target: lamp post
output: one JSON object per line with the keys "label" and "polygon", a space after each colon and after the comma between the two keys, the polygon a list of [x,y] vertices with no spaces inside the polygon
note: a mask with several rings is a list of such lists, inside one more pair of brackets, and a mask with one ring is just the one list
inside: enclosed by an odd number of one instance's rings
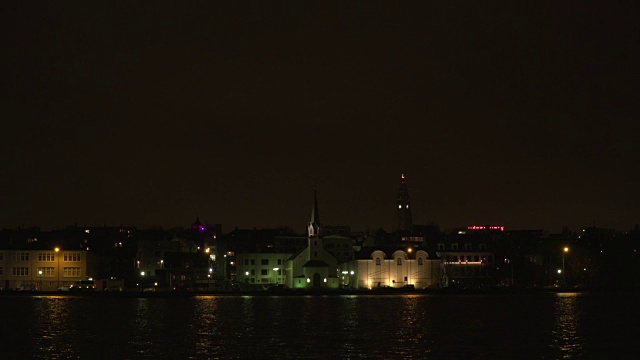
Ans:
{"label": "lamp post", "polygon": [[412,248],[408,248],[408,256],[407,260],[408,264],[408,279],[407,284],[404,285],[411,284],[411,261],[410,257],[413,250]]}
{"label": "lamp post", "polygon": [[562,268],[563,282],[563,286],[566,286],[566,281],[565,262],[565,252],[566,254],[569,250],[569,248],[565,246],[563,249],[562,256]]}
{"label": "lamp post", "polygon": [[278,273],[279,269],[280,268],[277,267],[273,268],[275,281],[275,284],[278,285]]}
{"label": "lamp post", "polygon": [[42,270],[38,270],[38,280],[37,289],[40,290],[41,290],[42,286],[41,284],[41,280]]}
{"label": "lamp post", "polygon": [[57,247],[54,249],[56,254],[55,255],[57,259],[57,267],[56,271],[57,275],[57,285],[56,289],[58,289],[60,286],[60,249],[61,248]]}

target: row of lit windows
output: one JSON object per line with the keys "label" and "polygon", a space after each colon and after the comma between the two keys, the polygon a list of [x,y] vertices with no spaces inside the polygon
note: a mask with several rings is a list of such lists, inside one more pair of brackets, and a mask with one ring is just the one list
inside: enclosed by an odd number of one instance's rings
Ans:
{"label": "row of lit windows", "polygon": [[[486,262],[488,257],[476,255],[472,257],[472,256],[468,255],[466,256],[462,255],[458,257],[458,256],[453,255],[455,256],[446,256],[445,258],[445,262],[448,263],[455,262],[453,263],[462,262],[481,262],[479,261]],[[493,263],[493,257],[489,255],[488,259],[489,263]]]}
{"label": "row of lit windows", "polygon": [[[244,265],[254,265],[256,264],[256,260],[254,259],[245,259],[244,261]],[[269,264],[269,259],[260,259],[260,265],[264,265],[268,266]],[[277,259],[277,265],[282,265],[282,259]]]}
{"label": "row of lit windows", "polygon": [[75,252],[71,253],[65,253],[63,256],[63,261],[72,262],[77,262],[81,261],[80,258],[80,253],[78,252]]}
{"label": "row of lit windows", "polygon": [[15,276],[28,276],[29,274],[29,268],[27,267],[13,267],[12,270],[12,275]]}
{"label": "row of lit windows", "polygon": [[[254,276],[256,273],[255,269],[251,269],[250,271],[246,271],[245,274],[246,276],[250,275]],[[261,275],[268,276],[269,274],[269,269],[261,269],[260,274]],[[274,270],[277,274],[278,275],[282,275],[282,270],[280,269],[276,270]]]}
{"label": "row of lit windows", "polygon": [[79,277],[81,274],[81,268],[79,267],[64,267],[63,272],[63,276],[66,277]]}
{"label": "row of lit windows", "polygon": [[55,261],[55,253],[39,253],[38,256],[38,261],[43,262],[51,262]]}
{"label": "row of lit windows", "polygon": [[41,276],[47,277],[54,276],[55,274],[54,267],[38,267],[38,275]]}
{"label": "row of lit windows", "polygon": [[[30,260],[30,252],[12,252],[12,260],[15,262],[25,262]],[[71,252],[63,254],[63,261],[72,262],[77,262],[81,261],[81,256],[79,252]],[[37,261],[44,262],[55,262],[55,253],[51,252],[52,253],[46,252],[48,253],[38,253]],[[4,261],[4,253],[0,253],[0,261]]]}
{"label": "row of lit windows", "polygon": [[[420,257],[418,259],[418,265],[420,266],[424,264],[424,258]],[[402,265],[402,258],[397,258],[396,262],[398,266],[399,265]],[[381,265],[382,259],[380,258],[376,258],[376,265]]]}
{"label": "row of lit windows", "polygon": [[[81,267],[63,267],[63,277],[79,277],[81,273]],[[55,276],[55,271],[54,267],[37,267],[37,275],[44,277],[50,277]],[[29,276],[29,267],[12,267],[12,276]],[[3,267],[0,267],[0,276],[4,275]]]}
{"label": "row of lit windows", "polygon": [[[270,278],[263,278],[259,280],[261,280],[261,283],[268,284],[274,281]],[[245,278],[245,283],[256,283],[256,279],[254,278]]]}
{"label": "row of lit windows", "polygon": [[27,252],[13,252],[12,256],[12,260],[15,262],[20,261],[29,261],[29,253]]}

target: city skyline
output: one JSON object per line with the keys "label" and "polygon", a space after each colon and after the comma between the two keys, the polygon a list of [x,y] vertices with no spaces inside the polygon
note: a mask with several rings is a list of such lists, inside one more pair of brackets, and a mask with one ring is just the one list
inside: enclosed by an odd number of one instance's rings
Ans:
{"label": "city skyline", "polygon": [[437,224],[442,230],[461,226],[495,224],[511,229],[578,230],[586,225],[628,230],[640,222],[640,191],[637,185],[639,96],[640,35],[637,6],[627,1],[614,4],[552,4],[346,3],[335,6],[315,2],[262,4],[222,1],[191,6],[170,4],[46,4],[4,2],[0,9],[7,56],[0,60],[5,70],[0,149],[0,228],[30,227],[57,228],[76,223],[91,226],[186,226],[194,220],[222,224],[223,229],[286,226],[300,232],[306,225],[315,190],[324,224],[351,226],[354,231],[393,229],[400,173],[407,176],[414,224]]}

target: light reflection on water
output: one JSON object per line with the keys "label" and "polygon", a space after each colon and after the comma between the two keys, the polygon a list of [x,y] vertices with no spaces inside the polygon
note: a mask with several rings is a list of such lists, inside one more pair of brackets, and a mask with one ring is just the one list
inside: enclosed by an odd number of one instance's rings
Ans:
{"label": "light reflection on water", "polygon": [[91,358],[130,359],[149,358],[211,359],[224,358],[248,359],[261,358],[294,359],[357,358],[411,359],[438,358],[598,358],[615,353],[632,341],[632,336],[614,327],[616,319],[623,318],[631,324],[640,322],[640,313],[634,307],[639,296],[565,294],[501,295],[469,295],[289,296],[202,296],[172,299],[152,298],[127,299],[62,296],[24,297],[0,296],[0,306],[7,311],[0,329],[0,359],[29,358],[48,359]]}
{"label": "light reflection on water", "polygon": [[555,317],[554,326],[552,332],[552,346],[560,350],[562,358],[567,359],[582,357],[583,343],[584,339],[578,330],[581,320],[582,312],[578,304],[581,294],[579,293],[558,293],[555,305]]}
{"label": "light reflection on water", "polygon": [[72,345],[66,340],[77,337],[75,330],[69,323],[69,315],[67,312],[67,298],[58,296],[60,297],[52,297],[48,298],[38,297],[34,303],[35,312],[41,314],[46,317],[46,321],[37,324],[32,335],[36,347],[42,348],[45,353],[51,354],[50,359],[66,358],[70,357],[73,353]]}

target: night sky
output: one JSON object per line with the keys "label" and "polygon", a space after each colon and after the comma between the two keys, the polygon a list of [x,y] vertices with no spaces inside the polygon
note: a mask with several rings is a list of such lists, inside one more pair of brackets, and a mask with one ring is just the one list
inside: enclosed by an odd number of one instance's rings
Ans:
{"label": "night sky", "polygon": [[309,220],[315,188],[323,225],[351,225],[354,231],[393,229],[396,197],[402,172],[406,175],[416,224],[437,224],[443,229],[476,224],[500,224],[509,229],[544,229],[558,233],[564,224],[572,230],[591,225],[628,230],[640,221],[639,165],[640,161],[640,17],[637,2],[570,2],[554,3],[414,1],[342,1],[328,5],[323,1],[208,1],[192,7],[180,2],[99,2],[82,3],[5,1],[0,4],[0,22],[3,36],[0,165],[0,229],[35,225],[45,229],[77,224],[92,226],[188,226],[198,216],[202,222],[221,223],[225,232],[234,228],[287,226],[302,232]]}

